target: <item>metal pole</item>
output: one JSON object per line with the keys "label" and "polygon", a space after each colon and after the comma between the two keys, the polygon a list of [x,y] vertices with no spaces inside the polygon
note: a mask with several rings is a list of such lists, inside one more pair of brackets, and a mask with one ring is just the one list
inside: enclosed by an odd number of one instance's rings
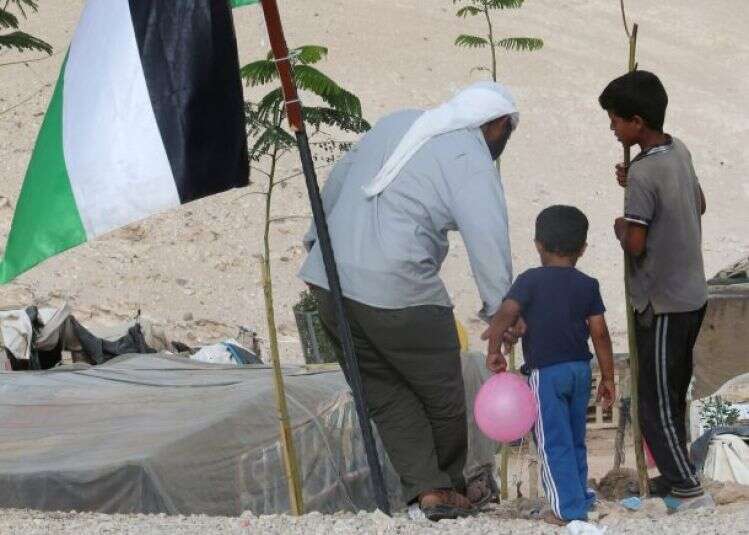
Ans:
{"label": "metal pole", "polygon": [[380,510],[389,515],[390,509],[384,480],[366,404],[364,398],[359,369],[350,328],[345,311],[338,273],[317,180],[316,173],[302,116],[302,109],[297,92],[276,0],[261,0],[270,41],[277,68],[281,79],[287,115],[291,129],[295,132],[315,225],[339,328],[339,336],[344,358],[344,370],[352,390],[377,505]]}

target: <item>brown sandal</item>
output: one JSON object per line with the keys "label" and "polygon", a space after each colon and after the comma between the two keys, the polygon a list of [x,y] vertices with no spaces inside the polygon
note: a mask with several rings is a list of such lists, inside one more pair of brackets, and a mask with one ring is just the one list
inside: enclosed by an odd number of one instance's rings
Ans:
{"label": "brown sandal", "polygon": [[469,500],[463,495],[451,489],[438,489],[421,493],[418,499],[420,508],[428,520],[437,521],[447,519],[455,519],[473,514],[473,509]]}

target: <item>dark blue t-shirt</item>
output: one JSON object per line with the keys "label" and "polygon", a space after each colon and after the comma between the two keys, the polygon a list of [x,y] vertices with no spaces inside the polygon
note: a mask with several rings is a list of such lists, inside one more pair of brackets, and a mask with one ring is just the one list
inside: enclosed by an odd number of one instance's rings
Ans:
{"label": "dark blue t-shirt", "polygon": [[588,346],[589,330],[586,320],[592,316],[603,314],[605,309],[600,293],[598,281],[571,267],[541,267],[528,270],[517,277],[505,298],[514,300],[520,304],[522,317],[528,328],[522,340],[524,359],[529,368],[539,368],[567,361],[588,360],[593,357]]}

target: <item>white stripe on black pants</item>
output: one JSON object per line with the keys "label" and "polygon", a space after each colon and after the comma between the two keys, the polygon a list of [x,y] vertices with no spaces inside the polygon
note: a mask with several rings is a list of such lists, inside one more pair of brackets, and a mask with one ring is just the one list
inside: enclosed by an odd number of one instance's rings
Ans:
{"label": "white stripe on black pants", "polygon": [[637,315],[636,330],[640,372],[639,377],[639,411],[641,428],[660,473],[670,485],[672,495],[683,498],[701,495],[703,491],[693,465],[689,459],[686,442],[686,398],[693,371],[693,348],[700,330],[705,311],[704,307],[693,312],[654,315],[651,309]]}

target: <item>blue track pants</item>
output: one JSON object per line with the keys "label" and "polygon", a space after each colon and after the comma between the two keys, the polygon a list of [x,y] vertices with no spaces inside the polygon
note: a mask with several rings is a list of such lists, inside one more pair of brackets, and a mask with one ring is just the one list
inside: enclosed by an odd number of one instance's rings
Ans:
{"label": "blue track pants", "polygon": [[564,520],[586,520],[588,511],[594,503],[595,495],[587,489],[588,468],[585,438],[586,432],[586,416],[591,390],[591,372],[589,360],[565,362],[533,370],[530,379],[530,385],[539,407],[538,418],[534,428],[535,439],[537,444],[542,481],[549,504],[556,516]]}

